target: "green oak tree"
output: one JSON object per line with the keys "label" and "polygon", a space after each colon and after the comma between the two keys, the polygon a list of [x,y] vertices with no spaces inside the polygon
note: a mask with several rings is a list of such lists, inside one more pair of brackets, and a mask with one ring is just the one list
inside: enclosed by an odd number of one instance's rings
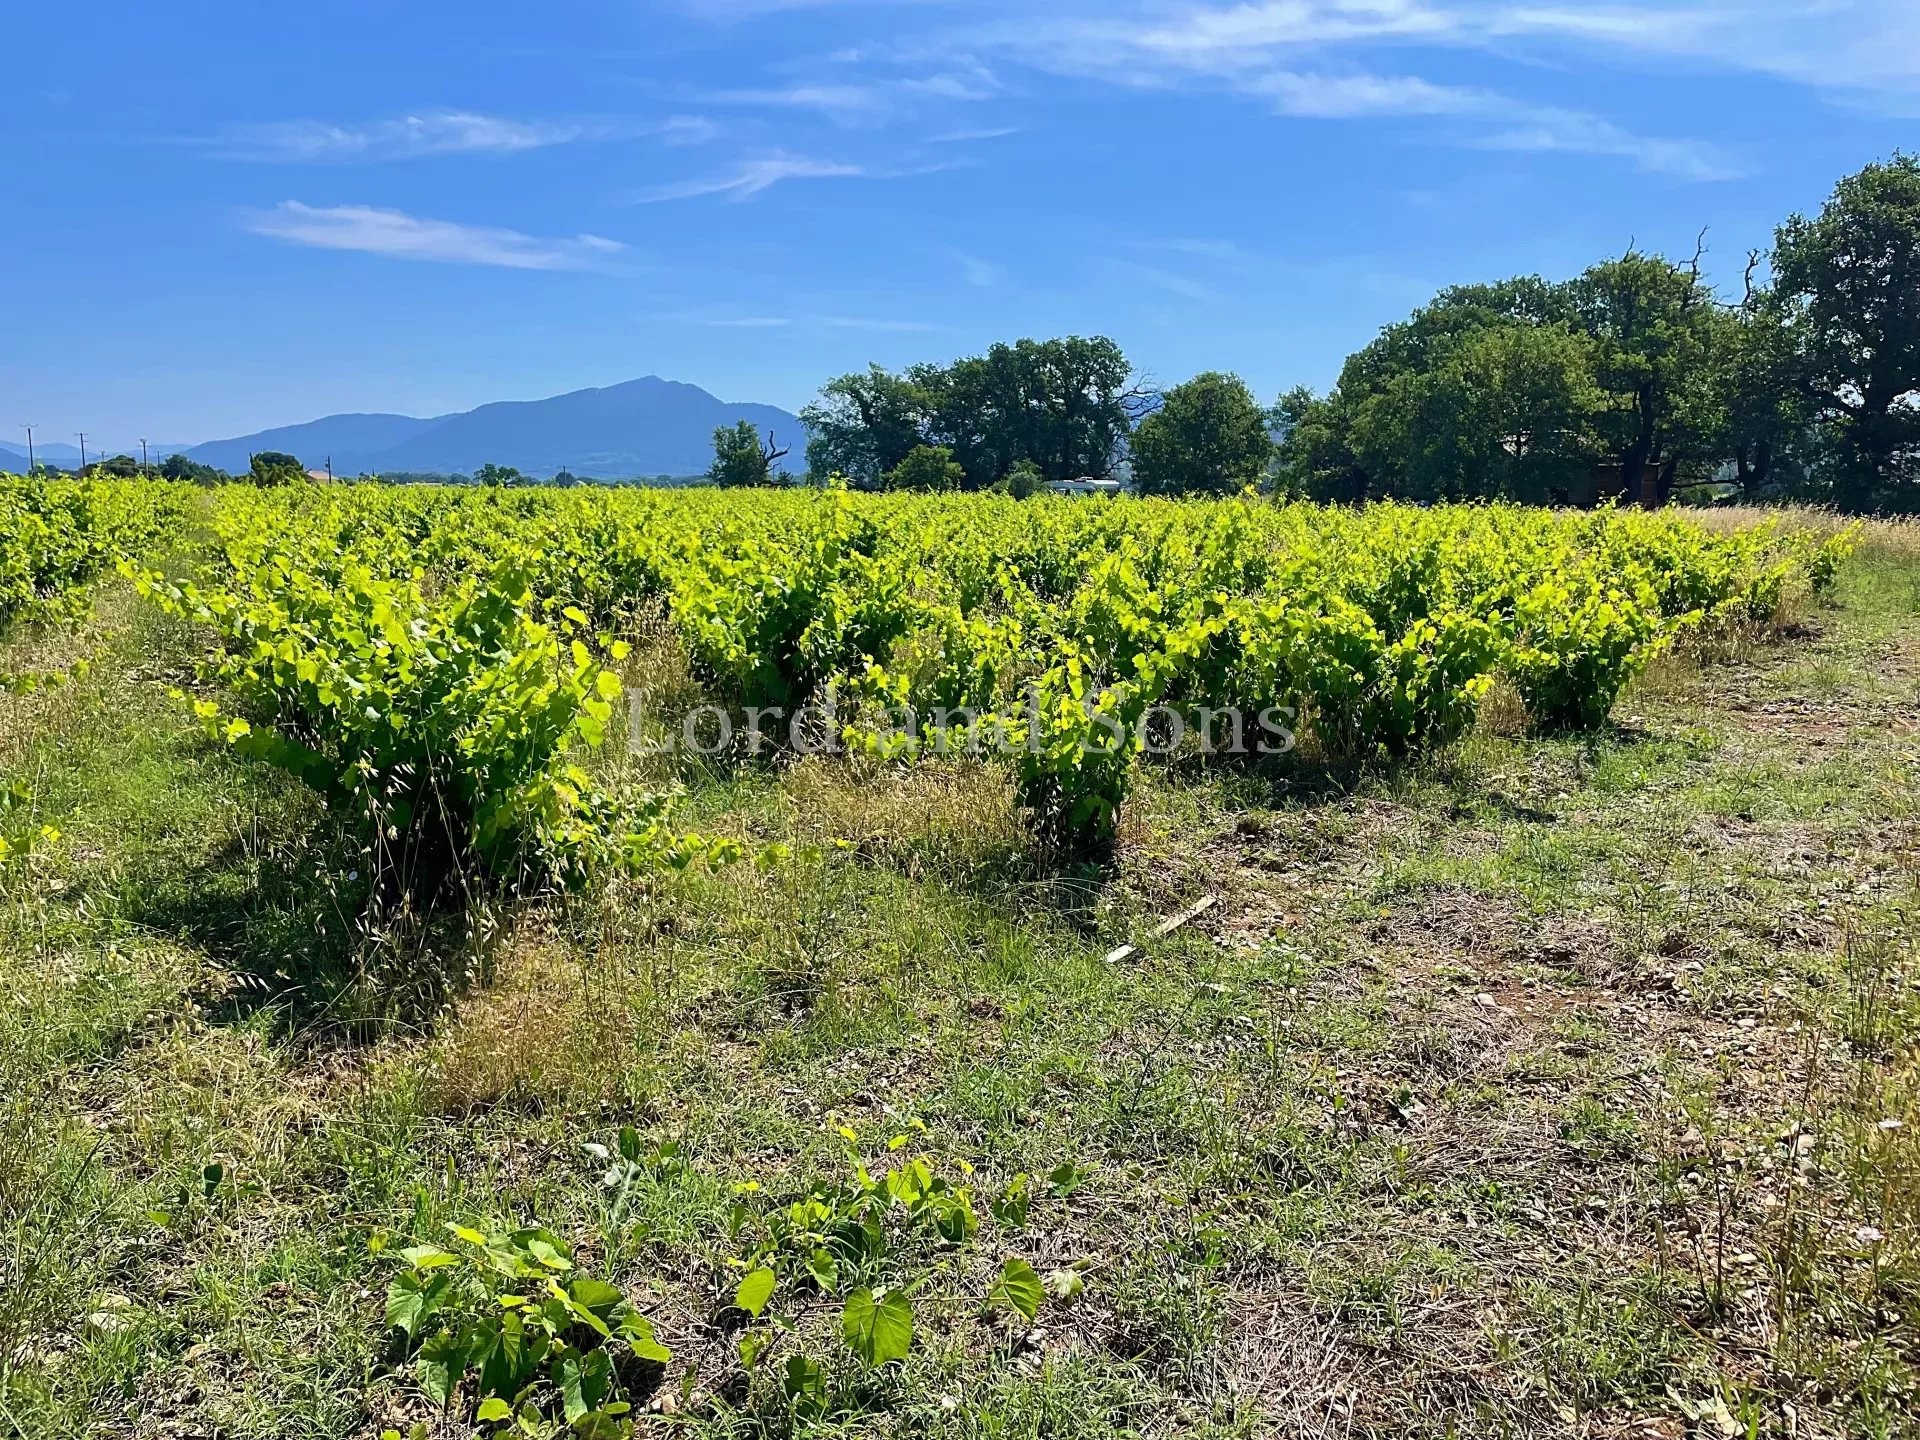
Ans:
{"label": "green oak tree", "polygon": [[159,467],[159,473],[166,479],[208,485],[223,483],[230,478],[226,473],[212,466],[193,461],[184,454],[176,453],[165,458]]}
{"label": "green oak tree", "polygon": [[1700,273],[1699,256],[1683,266],[1661,256],[1632,252],[1591,267],[1565,287],[1576,323],[1593,342],[1593,376],[1606,400],[1595,422],[1606,457],[1619,468],[1631,496],[1639,493],[1640,478],[1651,466],[1668,485],[1681,461],[1709,458],[1712,440],[1725,426],[1713,380],[1717,308],[1715,298]]}
{"label": "green oak tree", "polygon": [[306,478],[305,468],[297,458],[283,452],[266,451],[251,455],[249,462],[249,477],[254,484],[264,487],[278,486],[301,481]]}
{"label": "green oak tree", "polygon": [[1500,322],[1456,333],[1430,353],[1428,365],[1395,374],[1354,408],[1348,439],[1363,469],[1396,495],[1425,502],[1495,495],[1542,501],[1564,486],[1571,469],[1584,469],[1593,454],[1595,422],[1604,402],[1593,376],[1593,346],[1585,335],[1562,324],[1534,325]]}
{"label": "green oak tree", "polygon": [[1276,438],[1275,493],[1280,496],[1331,502],[1355,503],[1366,498],[1370,479],[1348,442],[1352,423],[1339,390],[1322,398],[1303,385],[1281,394],[1269,417]]}
{"label": "green oak tree", "polygon": [[964,469],[955,461],[952,450],[944,446],[919,445],[912,450],[883,478],[886,489],[936,492],[957,490],[964,486],[966,478]]}
{"label": "green oak tree", "polygon": [[827,382],[818,399],[803,409],[800,416],[808,431],[807,460],[809,473],[818,481],[837,473],[861,488],[874,488],[925,440],[927,398],[911,380],[871,364],[867,371],[844,375]]}
{"label": "green oak tree", "polygon": [[1133,431],[1130,446],[1135,487],[1144,493],[1158,495],[1231,495],[1265,480],[1274,449],[1268,417],[1238,375],[1207,371],[1165,391],[1160,407],[1140,421]]}
{"label": "green oak tree", "polygon": [[717,486],[734,487],[762,487],[782,483],[783,479],[772,467],[789,452],[769,441],[763,446],[759,430],[750,420],[742,419],[732,427],[722,426],[713,431],[714,459],[708,471],[708,479]]}
{"label": "green oak tree", "polygon": [[1843,508],[1911,507],[1920,488],[1920,155],[1898,154],[1842,180],[1816,217],[1793,216],[1778,229],[1773,257],[1774,289],[1801,362],[1807,393],[1829,436],[1833,457],[1832,496]]}
{"label": "green oak tree", "polygon": [[950,449],[971,490],[1003,481],[1021,461],[1031,462],[1047,480],[1111,475],[1144,397],[1119,346],[1101,336],[996,344],[985,353],[946,364],[920,364],[899,375],[877,367],[834,379],[802,414],[809,428],[808,467],[815,476],[838,472],[857,485],[875,488],[917,447],[927,445]]}

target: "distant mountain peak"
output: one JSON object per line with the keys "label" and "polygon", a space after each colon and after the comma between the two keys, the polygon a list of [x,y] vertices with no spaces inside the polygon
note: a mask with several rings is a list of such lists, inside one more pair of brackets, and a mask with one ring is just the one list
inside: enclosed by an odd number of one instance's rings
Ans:
{"label": "distant mountain peak", "polygon": [[232,471],[245,470],[249,455],[264,450],[284,451],[313,466],[330,457],[335,474],[421,472],[470,473],[489,461],[544,478],[564,469],[583,477],[610,478],[640,475],[691,475],[704,472],[710,462],[712,431],[745,419],[766,429],[801,430],[799,417],[773,406],[723,401],[698,386],[652,374],[602,387],[591,387],[541,399],[495,401],[464,412],[425,419],[381,413],[340,414],[193,447],[186,452],[191,459]]}

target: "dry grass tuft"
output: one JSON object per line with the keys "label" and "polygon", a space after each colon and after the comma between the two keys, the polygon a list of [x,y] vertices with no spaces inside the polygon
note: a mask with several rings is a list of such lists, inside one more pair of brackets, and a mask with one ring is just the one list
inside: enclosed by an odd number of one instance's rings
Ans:
{"label": "dry grass tuft", "polygon": [[1520,692],[1508,677],[1500,675],[1481,701],[1478,709],[1477,726],[1488,734],[1509,738],[1522,737],[1530,731],[1531,720]]}
{"label": "dry grass tuft", "polygon": [[848,843],[867,856],[894,865],[915,878],[938,873],[952,878],[1009,868],[1025,853],[1028,841],[1010,779],[1001,768],[969,760],[940,764],[924,763],[897,770],[829,757],[811,757],[796,764],[785,778],[784,791],[796,809],[800,830],[821,842],[836,840]]}
{"label": "dry grass tuft", "polygon": [[1721,533],[1747,529],[1765,523],[1776,523],[1790,531],[1811,531],[1824,537],[1858,527],[1858,552],[1867,558],[1908,563],[1920,560],[1920,517],[1858,517],[1815,506],[1726,506],[1691,511],[1689,516],[1704,528]]}
{"label": "dry grass tuft", "polygon": [[586,1105],[616,1097],[624,1088],[627,1072],[641,1044],[639,1015],[620,992],[616,975],[541,941],[508,948],[493,984],[458,1000],[433,1042],[429,1085],[433,1106],[444,1114],[461,1118],[502,1104],[530,1109]]}

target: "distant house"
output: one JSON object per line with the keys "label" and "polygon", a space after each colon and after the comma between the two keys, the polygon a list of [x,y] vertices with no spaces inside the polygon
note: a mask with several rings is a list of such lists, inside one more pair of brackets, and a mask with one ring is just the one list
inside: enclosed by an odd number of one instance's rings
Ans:
{"label": "distant house", "polygon": [[1081,477],[1073,480],[1053,480],[1045,482],[1044,488],[1050,493],[1073,496],[1116,496],[1123,492],[1120,480],[1109,478]]}

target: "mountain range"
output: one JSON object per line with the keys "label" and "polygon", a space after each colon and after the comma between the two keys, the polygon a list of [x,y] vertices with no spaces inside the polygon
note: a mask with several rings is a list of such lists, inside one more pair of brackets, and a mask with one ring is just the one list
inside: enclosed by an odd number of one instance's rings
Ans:
{"label": "mountain range", "polygon": [[[471,473],[490,461],[545,479],[563,469],[586,478],[703,474],[712,460],[712,431],[744,419],[796,451],[804,446],[804,430],[796,415],[773,406],[722,401],[697,386],[649,376],[611,386],[581,390],[540,400],[494,402],[469,411],[427,418],[388,414],[336,414],[305,423],[184,447],[187,458],[233,473],[246,471],[251,454],[270,450],[292,454],[311,470],[330,462],[336,475],[414,472]],[[24,468],[25,454],[0,445],[0,468]],[[54,464],[72,464],[65,447],[47,447],[42,457]],[[151,450],[155,462],[173,450]]]}

